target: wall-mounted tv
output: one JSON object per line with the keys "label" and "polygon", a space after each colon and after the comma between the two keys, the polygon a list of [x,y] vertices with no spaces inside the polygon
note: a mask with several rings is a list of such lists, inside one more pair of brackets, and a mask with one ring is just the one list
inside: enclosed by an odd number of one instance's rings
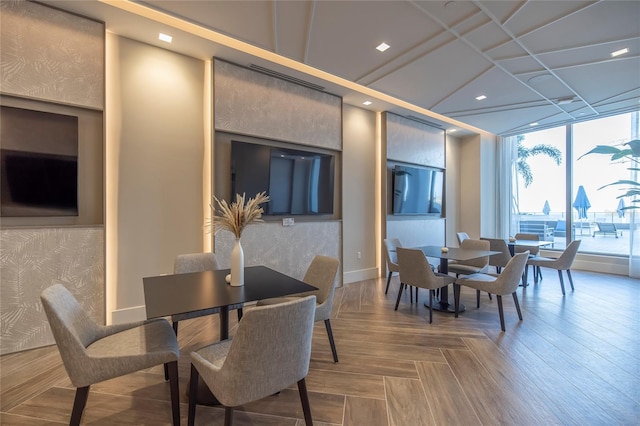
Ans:
{"label": "wall-mounted tv", "polygon": [[0,150],[0,217],[27,217],[78,216],[78,117],[5,106],[1,106],[0,113],[1,126],[0,135],[2,146]]}
{"label": "wall-mounted tv", "polygon": [[401,165],[395,165],[393,172],[393,191],[392,206],[394,215],[423,215],[442,216],[443,212],[444,171],[440,169],[425,168]]}
{"label": "wall-mounted tv", "polygon": [[333,215],[335,154],[305,150],[286,148],[236,141],[231,142],[231,184],[232,194],[245,193],[250,197],[261,191],[266,191],[271,200],[264,208],[266,215]]}

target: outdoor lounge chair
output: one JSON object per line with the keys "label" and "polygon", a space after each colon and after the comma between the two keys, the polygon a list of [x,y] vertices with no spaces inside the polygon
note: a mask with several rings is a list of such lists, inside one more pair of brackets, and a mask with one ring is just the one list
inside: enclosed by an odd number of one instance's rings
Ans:
{"label": "outdoor lounge chair", "polygon": [[[615,224],[611,223],[604,223],[596,222],[596,223],[598,230],[594,231],[592,237],[596,237],[596,234],[601,234],[606,235],[608,234],[613,235],[617,238],[619,237],[617,228],[616,228]],[[620,234],[621,236],[621,231]]]}

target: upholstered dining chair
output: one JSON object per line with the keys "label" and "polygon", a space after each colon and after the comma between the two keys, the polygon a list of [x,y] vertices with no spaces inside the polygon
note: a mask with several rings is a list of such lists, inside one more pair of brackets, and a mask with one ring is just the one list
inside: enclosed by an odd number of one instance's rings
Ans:
{"label": "upholstered dining chair", "polygon": [[[529,258],[526,265],[531,265],[538,268],[545,267],[558,270],[562,294],[565,295],[565,290],[562,271],[566,271],[572,291],[575,289],[570,271],[581,242],[581,240],[575,240],[571,242],[557,259],[542,257],[537,257]],[[534,274],[534,281],[537,282],[537,281]]]}
{"label": "upholstered dining chair", "polygon": [[465,240],[470,238],[468,234],[465,232],[457,232],[456,234],[457,240],[459,245]]}
{"label": "upholstered dining chair", "polygon": [[[519,245],[514,247],[514,253],[521,253],[529,250],[529,257],[531,258],[535,257],[539,255],[540,248],[537,246],[531,246]],[[536,233],[518,233],[514,236],[516,240],[535,241],[540,241],[540,236]],[[542,278],[541,272],[539,268],[534,267],[534,279]]]}
{"label": "upholstered dining chair", "polygon": [[[174,263],[174,274],[179,274],[195,272],[200,272],[220,269],[215,254],[210,252],[198,253],[183,254],[176,256]],[[172,315],[171,318],[174,331],[177,337],[178,331],[178,325],[179,321],[195,318],[208,315],[215,314],[220,312],[220,308],[212,308],[202,310],[179,314]],[[243,308],[243,304],[230,305],[229,310],[237,309],[238,321],[242,318]]]}
{"label": "upholstered dining chair", "polygon": [[390,238],[384,239],[385,249],[385,254],[388,272],[387,283],[386,282],[385,294],[387,294],[389,288],[391,277],[394,272],[399,272],[397,260],[397,256],[396,251],[397,247],[402,247],[401,241],[397,238]]}
{"label": "upholstered dining chair", "polygon": [[[451,273],[455,273],[457,278],[460,275],[469,275],[475,273],[484,272],[487,268],[489,264],[489,256],[488,256],[462,261],[450,262],[448,266],[448,271]],[[461,242],[460,248],[464,249],[489,251],[490,247],[490,242],[485,240],[466,239]]]}
{"label": "upholstered dining chair", "polygon": [[83,309],[71,293],[62,284],[56,284],[41,292],[41,301],[68,376],[72,384],[77,388],[70,421],[70,425],[79,425],[87,402],[90,386],[103,381],[162,364],[167,366],[170,384],[173,425],[180,425],[178,370],[177,363],[179,356],[178,342],[170,324],[164,319],[158,319],[141,322],[104,326],[97,324]]}
{"label": "upholstered dining chair", "polygon": [[247,311],[240,323],[233,339],[219,342],[191,353],[191,375],[189,401],[188,424],[194,426],[196,410],[196,398],[198,382],[200,376],[214,395],[225,408],[225,425],[232,425],[233,408],[274,394],[297,382],[306,425],[312,426],[312,419],[305,379],[309,370],[314,317],[316,306],[315,296],[297,297],[281,303],[256,307]]}
{"label": "upholstered dining chair", "polygon": [[338,363],[338,357],[330,322],[331,315],[336,282],[336,276],[339,266],[339,260],[334,258],[320,255],[316,255],[309,266],[302,281],[318,288],[317,290],[296,295],[278,298],[264,299],[257,302],[258,306],[280,303],[285,301],[310,295],[316,295],[316,300],[315,321],[324,321],[334,361]]}
{"label": "upholstered dining chair", "polygon": [[460,286],[466,286],[476,289],[477,306],[479,307],[480,296],[480,291],[484,291],[496,295],[501,326],[502,331],[505,331],[504,315],[503,311],[502,296],[510,294],[512,295],[519,319],[523,319],[519,304],[516,290],[525,267],[528,257],[528,252],[515,254],[501,273],[497,276],[481,273],[465,276],[457,279],[454,284],[455,316],[458,317],[458,313],[461,289]]}
{"label": "upholstered dining chair", "polygon": [[489,257],[489,266],[493,266],[496,268],[496,272],[500,273],[502,268],[506,267],[512,256],[506,242],[502,239],[488,238],[480,238],[483,240],[489,241],[490,246],[489,247],[489,251],[497,251],[501,253],[496,254]]}
{"label": "upholstered dining chair", "polygon": [[412,286],[429,290],[429,323],[432,323],[432,302],[434,290],[439,289],[455,281],[455,278],[448,275],[434,272],[426,257],[422,251],[418,249],[407,249],[398,247],[397,251],[400,279],[401,282],[395,307],[397,311],[404,286]]}

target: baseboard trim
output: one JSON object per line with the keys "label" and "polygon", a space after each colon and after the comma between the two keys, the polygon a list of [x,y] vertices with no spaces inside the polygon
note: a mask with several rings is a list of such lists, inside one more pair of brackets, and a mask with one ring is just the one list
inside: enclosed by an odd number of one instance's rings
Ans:
{"label": "baseboard trim", "polygon": [[365,280],[374,279],[380,277],[378,268],[369,268],[360,270],[345,272],[343,274],[343,282],[344,284],[356,282]]}

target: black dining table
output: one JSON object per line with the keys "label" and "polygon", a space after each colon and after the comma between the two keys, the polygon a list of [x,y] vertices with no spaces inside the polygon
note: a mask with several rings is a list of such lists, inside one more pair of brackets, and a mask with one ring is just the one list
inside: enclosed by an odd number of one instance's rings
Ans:
{"label": "black dining table", "polygon": [[[271,298],[280,297],[317,290],[317,288],[287,275],[264,266],[245,267],[243,286],[232,286],[226,282],[225,278],[230,273],[230,269],[179,274],[163,275],[143,278],[146,314],[148,319],[162,317],[214,308],[220,308],[219,316],[220,322],[220,340],[229,339],[229,306]],[[219,403],[200,379],[197,399],[199,404],[214,405]]]}
{"label": "black dining table", "polygon": [[[501,253],[497,251],[467,249],[451,247],[447,247],[447,252],[443,251],[441,246],[422,246],[415,248],[422,251],[426,257],[440,258],[440,264],[439,271],[444,274],[448,274],[448,268],[449,260],[465,261]],[[441,288],[439,298],[434,299],[433,308],[435,310],[452,313],[455,313],[455,308],[453,303],[449,303],[449,296],[448,292],[449,286]],[[467,308],[461,303],[458,311],[462,312]],[[429,306],[425,302],[425,306]]]}

